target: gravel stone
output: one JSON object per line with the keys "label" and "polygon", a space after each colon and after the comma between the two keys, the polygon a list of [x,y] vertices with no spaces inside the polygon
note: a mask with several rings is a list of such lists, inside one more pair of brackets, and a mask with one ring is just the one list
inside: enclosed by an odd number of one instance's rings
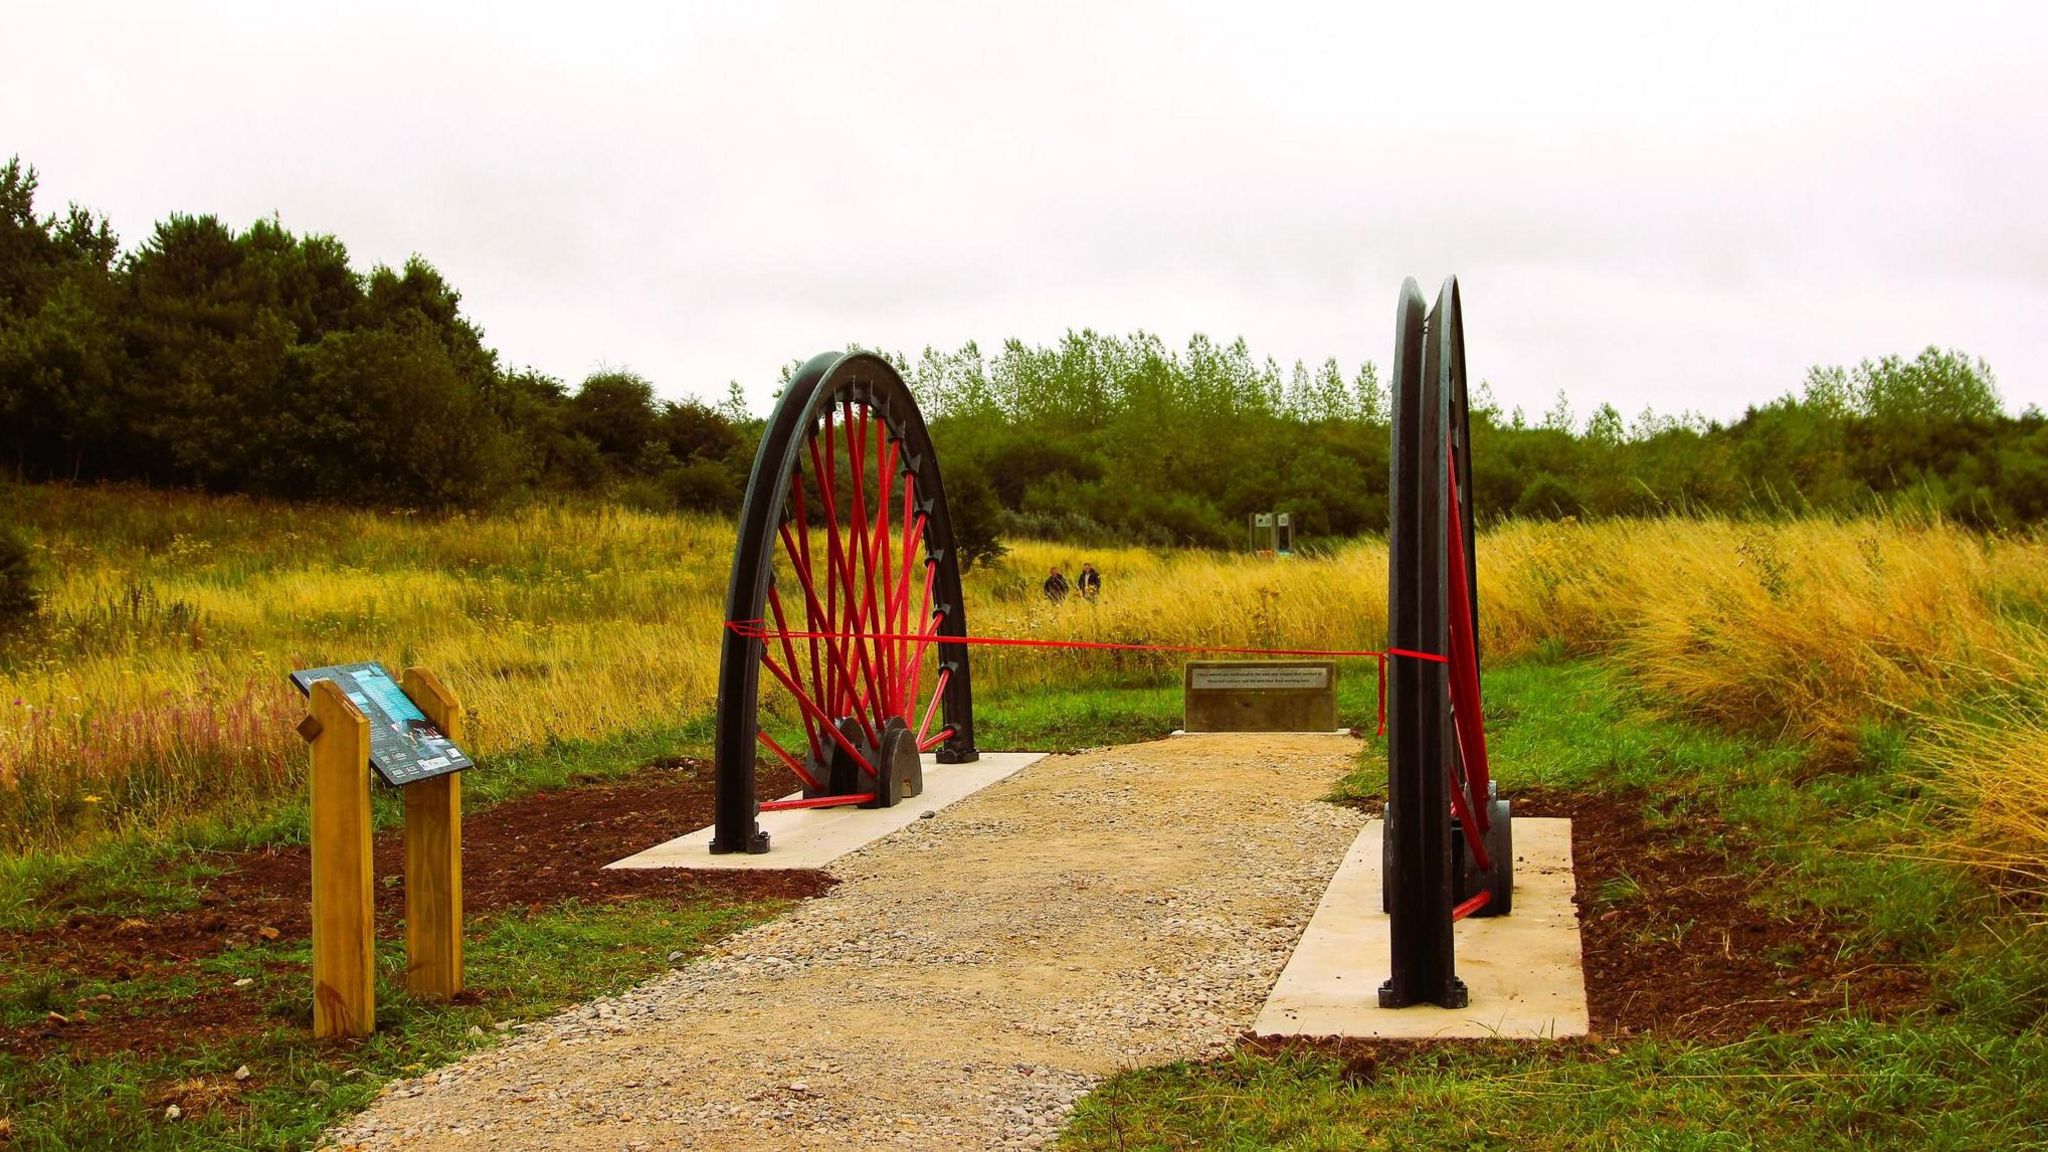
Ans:
{"label": "gravel stone", "polygon": [[332,1145],[360,1149],[845,1149],[1035,1149],[1050,1146],[1075,1100],[1118,1069],[1214,1054],[1250,1025],[1364,816],[1319,801],[1361,746],[1348,736],[1196,736],[1051,758],[837,862],[840,886],[642,985],[520,1029],[452,1067],[389,1085],[370,1109],[328,1136]]}

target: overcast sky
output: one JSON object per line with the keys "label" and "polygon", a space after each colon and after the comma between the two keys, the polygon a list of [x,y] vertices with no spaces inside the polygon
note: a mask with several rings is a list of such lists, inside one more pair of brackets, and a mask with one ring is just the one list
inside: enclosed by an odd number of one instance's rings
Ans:
{"label": "overcast sky", "polygon": [[1055,339],[1068,328],[1245,337],[1261,357],[1387,361],[1399,280],[1462,279],[1470,363],[1504,401],[1539,413],[1563,387],[1582,416],[1599,402],[1728,416],[1797,386],[1806,366],[1949,344],[1989,359],[2011,410],[2048,396],[2048,4],[1620,5],[1559,14],[1546,5],[1271,5],[511,5],[9,4],[0,72],[0,147],[40,169],[45,209],[72,199],[107,213],[130,247],[169,211],[212,212],[239,226],[274,212],[294,231],[338,234],[361,268],[420,252],[448,276],[503,358],[573,380],[601,365],[632,367],[670,396],[719,396],[737,378],[763,411],[780,362],[851,342],[901,349]]}

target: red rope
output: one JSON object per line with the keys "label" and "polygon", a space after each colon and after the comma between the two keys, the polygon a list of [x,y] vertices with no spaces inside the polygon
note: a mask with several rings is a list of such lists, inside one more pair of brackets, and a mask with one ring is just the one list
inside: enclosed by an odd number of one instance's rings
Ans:
{"label": "red rope", "polygon": [[[1105,650],[1349,658],[1381,658],[1390,656],[1419,659],[1437,663],[1449,663],[1449,658],[1443,655],[1398,648],[1379,650],[1279,649],[1219,646],[1156,644],[1001,637],[949,636],[940,635],[931,638],[942,644]],[[767,627],[763,620],[725,622],[728,629],[745,638],[769,640],[848,639],[852,634],[797,631],[785,633]],[[865,633],[859,638],[914,641],[928,638],[915,633]]]}
{"label": "red rope", "polygon": [[1404,658],[1449,664],[1448,656],[1401,648],[1376,650],[1287,649],[1202,645],[1159,644],[980,636],[936,636],[926,633],[876,633],[854,634],[820,631],[796,631],[769,628],[764,620],[726,621],[725,628],[744,638],[762,640],[825,640],[829,642],[849,640],[931,642],[980,646],[1061,649],[1340,658],[1369,658],[1377,661],[1379,681],[1377,733],[1385,735],[1385,683],[1386,663],[1389,658]]}

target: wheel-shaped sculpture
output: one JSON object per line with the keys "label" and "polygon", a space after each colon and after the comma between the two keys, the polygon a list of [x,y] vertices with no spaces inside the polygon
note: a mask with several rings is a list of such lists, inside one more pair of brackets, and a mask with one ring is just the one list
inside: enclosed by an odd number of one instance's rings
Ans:
{"label": "wheel-shaped sculpture", "polygon": [[1477,575],[1471,475],[1471,432],[1460,301],[1455,277],[1446,280],[1430,318],[1424,371],[1441,382],[1446,408],[1446,539],[1448,674],[1454,742],[1448,754],[1452,816],[1464,845],[1453,873],[1454,916],[1499,916],[1511,911],[1511,859],[1494,849],[1509,842],[1507,830],[1493,827],[1508,820],[1508,804],[1494,794],[1484,733],[1479,672]]}
{"label": "wheel-shaped sculpture", "polygon": [[[770,840],[756,819],[761,811],[790,807],[889,806],[922,791],[920,753],[934,751],[942,764],[975,760],[965,616],[953,528],[928,431],[907,386],[888,362],[864,352],[813,357],[796,373],[767,424],[744,499],[728,597],[715,730],[716,819],[711,852],[767,852]],[[802,798],[764,802],[758,795],[756,760],[786,767],[802,785]]]}
{"label": "wheel-shaped sculpture", "polygon": [[1399,301],[1393,379],[1389,595],[1388,748],[1388,802],[1383,834],[1383,907],[1390,915],[1394,974],[1381,989],[1382,1006],[1395,1007],[1427,1001],[1462,1008],[1468,994],[1454,972],[1451,923],[1467,915],[1503,915],[1511,911],[1512,859],[1508,804],[1495,796],[1488,765],[1480,697],[1476,564],[1471,474],[1471,436],[1460,300],[1456,278],[1449,278],[1428,313],[1414,281],[1405,281]]}

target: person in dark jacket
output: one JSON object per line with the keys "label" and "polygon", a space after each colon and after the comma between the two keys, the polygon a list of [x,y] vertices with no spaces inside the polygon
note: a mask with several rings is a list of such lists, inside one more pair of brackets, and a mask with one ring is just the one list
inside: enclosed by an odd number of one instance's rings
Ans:
{"label": "person in dark jacket", "polygon": [[1070,585],[1058,566],[1053,566],[1042,587],[1044,594],[1049,601],[1055,604],[1062,602],[1069,593]]}
{"label": "person in dark jacket", "polygon": [[1100,574],[1092,563],[1085,563],[1077,577],[1077,590],[1082,598],[1092,602],[1099,596],[1102,584]]}

